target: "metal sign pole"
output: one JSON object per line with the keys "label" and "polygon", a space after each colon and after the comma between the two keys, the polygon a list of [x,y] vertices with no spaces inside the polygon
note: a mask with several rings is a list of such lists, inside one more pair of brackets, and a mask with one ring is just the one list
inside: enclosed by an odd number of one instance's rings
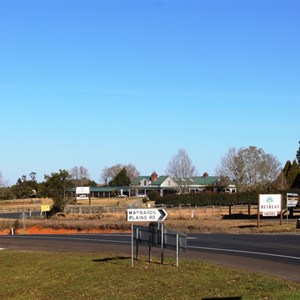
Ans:
{"label": "metal sign pole", "polygon": [[164,258],[164,226],[161,222],[160,226],[161,224],[160,228],[161,226],[161,264],[163,264]]}
{"label": "metal sign pole", "polygon": [[258,199],[257,214],[257,228],[259,228],[260,224],[260,207],[259,209],[260,205],[260,195],[258,195]]}
{"label": "metal sign pole", "polygon": [[179,236],[180,235],[176,234],[176,267],[178,267],[179,255]]}
{"label": "metal sign pole", "polygon": [[136,259],[140,258],[139,257],[139,230],[140,229],[136,228]]}
{"label": "metal sign pole", "polygon": [[133,234],[134,234],[133,231],[133,222],[131,222],[131,266],[133,266],[133,257],[134,253],[133,249],[134,245],[133,239],[134,241]]}

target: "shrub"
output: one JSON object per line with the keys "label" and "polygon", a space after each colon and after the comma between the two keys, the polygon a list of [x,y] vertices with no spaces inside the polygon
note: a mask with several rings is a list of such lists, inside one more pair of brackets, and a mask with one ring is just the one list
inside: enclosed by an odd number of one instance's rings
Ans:
{"label": "shrub", "polygon": [[154,190],[152,192],[151,190],[148,194],[148,198],[152,201],[158,201],[160,197],[160,195],[158,191]]}

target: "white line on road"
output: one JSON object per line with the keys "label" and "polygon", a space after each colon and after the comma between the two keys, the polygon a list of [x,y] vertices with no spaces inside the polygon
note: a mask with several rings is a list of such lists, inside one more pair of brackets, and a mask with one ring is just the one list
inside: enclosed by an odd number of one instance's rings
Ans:
{"label": "white line on road", "polygon": [[276,254],[268,253],[256,252],[240,250],[228,249],[217,248],[205,247],[192,246],[188,246],[188,248],[192,249],[209,250],[224,252],[240,253],[247,254],[258,255],[263,256],[267,256],[285,258],[297,260],[300,260],[300,257],[289,256],[285,255]]}

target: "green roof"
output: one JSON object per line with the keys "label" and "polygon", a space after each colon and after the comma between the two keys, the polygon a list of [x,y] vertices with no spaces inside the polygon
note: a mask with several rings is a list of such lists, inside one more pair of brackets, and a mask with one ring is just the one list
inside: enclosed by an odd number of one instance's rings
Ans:
{"label": "green roof", "polygon": [[201,185],[205,186],[215,184],[219,178],[218,176],[207,176],[209,177],[201,176],[195,176],[190,178],[191,180],[190,185]]}
{"label": "green roof", "polygon": [[145,179],[150,180],[151,180],[150,176],[139,176],[135,178],[130,184],[130,185],[134,185],[135,186],[139,185],[140,182]]}
{"label": "green roof", "polygon": [[162,184],[169,176],[159,176],[157,180],[156,181],[151,183],[151,185],[157,186]]}

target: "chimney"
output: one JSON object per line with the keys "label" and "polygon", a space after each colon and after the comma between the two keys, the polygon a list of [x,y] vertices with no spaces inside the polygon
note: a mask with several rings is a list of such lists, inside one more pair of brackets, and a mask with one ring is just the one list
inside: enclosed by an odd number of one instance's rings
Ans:
{"label": "chimney", "polygon": [[158,178],[158,176],[156,172],[153,172],[151,175],[151,181],[152,183],[156,181]]}

